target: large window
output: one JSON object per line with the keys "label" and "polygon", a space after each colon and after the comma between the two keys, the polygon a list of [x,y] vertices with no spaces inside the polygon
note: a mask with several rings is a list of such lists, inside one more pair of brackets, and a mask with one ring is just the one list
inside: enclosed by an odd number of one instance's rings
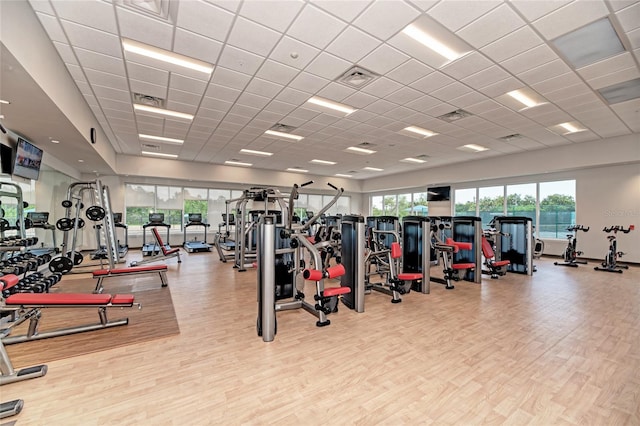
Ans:
{"label": "large window", "polygon": [[374,216],[380,216],[384,215],[383,200],[383,196],[375,196],[371,198],[371,214]]}
{"label": "large window", "polygon": [[479,196],[478,209],[480,219],[481,217],[483,227],[487,227],[494,217],[504,215],[504,186],[494,186],[490,187],[481,187],[478,192]]}
{"label": "large window", "polygon": [[171,228],[176,229],[182,229],[183,203],[183,192],[181,187],[157,186],[156,189],[156,208],[155,213],[164,213],[165,219],[164,223],[171,225]]}
{"label": "large window", "polygon": [[513,216],[528,217],[532,219],[532,224],[537,227],[536,212],[536,202],[537,198],[536,193],[536,183],[528,183],[530,184],[509,185],[506,187],[507,191],[507,216]]}
{"label": "large window", "polygon": [[467,189],[461,189],[455,190],[455,208],[454,212],[455,216],[477,216],[476,207],[477,206],[476,199],[476,188],[469,188]]}
{"label": "large window", "polygon": [[126,212],[124,220],[126,221],[129,231],[142,230],[142,226],[148,222],[149,214],[155,211],[155,186],[151,185],[133,185],[127,184],[125,187],[125,200]]}
{"label": "large window", "polygon": [[567,227],[575,224],[575,212],[576,208],[575,195],[575,180],[568,180],[566,181],[546,182],[540,183],[539,195],[540,199],[540,222],[538,231],[539,237],[556,238],[562,238],[565,236]]}

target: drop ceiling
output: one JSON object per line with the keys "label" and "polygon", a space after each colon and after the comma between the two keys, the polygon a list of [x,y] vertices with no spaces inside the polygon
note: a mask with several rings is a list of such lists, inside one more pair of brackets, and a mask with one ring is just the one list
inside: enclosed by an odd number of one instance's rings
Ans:
{"label": "drop ceiling", "polygon": [[[601,94],[601,89],[640,78],[640,2],[632,1],[579,0],[575,1],[399,1],[291,1],[197,1],[136,0],[92,1],[33,0],[28,2],[115,151],[119,155],[142,156],[142,150],[177,155],[178,160],[223,165],[226,160],[252,164],[252,168],[282,171],[293,168],[324,176],[347,175],[360,179],[569,144],[580,143],[640,132],[639,98],[609,104]],[[606,18],[622,43],[623,51],[576,69],[553,44],[555,39]],[[66,151],[80,149],[88,164],[72,164],[86,173],[105,166],[96,153],[87,152],[86,140],[74,134],[50,135],[36,117],[27,121],[8,105],[1,105],[5,125],[42,144],[50,137],[61,138]],[[446,61],[402,32],[410,24],[424,22],[469,50],[457,60]],[[186,70],[123,51],[122,39],[143,43],[214,65],[212,74]],[[134,111],[133,104],[140,94],[161,100],[165,108],[194,115],[193,121]],[[15,58],[3,47],[1,99],[8,94],[29,93],[27,79],[14,78],[3,65]],[[534,107],[517,106],[506,94],[523,88],[546,101]],[[314,96],[348,105],[357,111],[347,115],[307,103]],[[370,72],[373,78],[357,88],[340,80],[353,67]],[[289,132],[305,138],[297,142],[264,134],[276,125],[292,126]],[[185,141],[182,145],[139,139],[140,133]],[[402,130],[413,125],[438,134],[427,138]],[[575,122],[583,131],[566,134],[554,126]],[[472,144],[489,149],[471,153],[461,147]],[[345,149],[356,146],[376,151],[369,155]],[[458,110],[468,113],[450,120],[443,117]],[[50,117],[68,125],[54,110]],[[273,153],[269,156],[247,153],[243,150]],[[315,158],[336,164],[311,164]],[[427,162],[407,162],[406,158],[420,158]]]}

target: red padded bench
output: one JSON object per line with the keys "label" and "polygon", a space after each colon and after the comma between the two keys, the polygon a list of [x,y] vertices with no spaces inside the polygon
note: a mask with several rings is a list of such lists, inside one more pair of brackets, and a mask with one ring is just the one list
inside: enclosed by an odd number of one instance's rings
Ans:
{"label": "red padded bench", "polygon": [[133,306],[134,300],[134,295],[130,294],[117,294],[113,296],[109,294],[62,293],[16,293],[6,298],[5,303],[7,306],[38,307],[89,307],[93,306],[116,307],[129,307]]}
{"label": "red padded bench", "polygon": [[151,274],[158,273],[160,277],[162,287],[166,287],[168,283],[166,272],[168,268],[166,264],[161,265],[150,265],[111,269],[105,269],[93,271],[93,277],[98,279],[94,293],[102,293],[103,289],[103,283],[104,279],[112,277],[118,277],[145,274]]}

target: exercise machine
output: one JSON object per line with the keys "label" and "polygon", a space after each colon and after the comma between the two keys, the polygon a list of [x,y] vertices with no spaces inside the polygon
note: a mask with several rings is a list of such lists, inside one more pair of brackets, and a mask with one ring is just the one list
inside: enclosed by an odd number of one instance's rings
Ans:
{"label": "exercise machine", "polygon": [[454,255],[461,250],[465,250],[469,251],[473,249],[472,243],[468,242],[458,242],[447,236],[447,234],[451,234],[452,223],[445,221],[441,221],[438,223],[432,221],[430,235],[431,244],[435,252],[438,259],[437,265],[442,261],[443,273],[443,278],[431,276],[429,280],[437,283],[444,284],[447,290],[451,290],[455,288],[451,281],[457,281],[460,279],[459,272],[477,267],[475,263],[454,263]]}
{"label": "exercise machine", "polygon": [[164,243],[157,228],[153,227],[151,231],[155,241],[155,246],[159,248],[158,252],[152,254],[145,259],[138,261],[134,261],[129,264],[132,267],[159,261],[164,261],[177,256],[177,263],[181,263],[180,254],[180,248],[172,248],[167,244]]}
{"label": "exercise machine", "polygon": [[160,253],[161,249],[157,242],[153,242],[147,243],[146,236],[146,232],[148,228],[154,228],[161,227],[166,228],[166,236],[167,236],[165,249],[168,250],[170,249],[170,231],[171,225],[163,222],[165,218],[164,213],[150,213],[148,223],[142,225],[143,231],[143,243],[142,250],[143,256],[148,256],[157,255]]}
{"label": "exercise machine", "polygon": [[594,267],[594,270],[601,271],[623,273],[623,269],[628,269],[628,265],[618,265],[618,258],[622,257],[625,253],[618,251],[617,242],[617,232],[628,233],[632,230],[634,230],[634,225],[630,225],[626,230],[623,226],[615,225],[617,226],[605,227],[602,231],[609,234],[613,233],[613,235],[608,235],[607,238],[609,242],[609,248],[604,260],[601,264],[602,267]]}
{"label": "exercise machine", "polygon": [[[426,294],[430,294],[430,274],[431,258],[430,254],[431,248],[430,234],[431,230],[431,221],[429,217],[421,216],[405,216],[402,220],[402,256],[401,271],[398,275],[398,279],[405,281],[411,281],[411,289]],[[410,274],[418,274],[418,278]]]}
{"label": "exercise machine", "polygon": [[[207,243],[207,229],[210,225],[202,221],[202,213],[188,213],[188,223],[184,225],[184,239],[183,246],[188,253],[196,252],[211,251],[211,245]],[[193,241],[187,241],[187,229],[190,227],[204,227],[204,238],[202,241],[198,241],[195,237]]]}
{"label": "exercise machine", "polygon": [[[221,262],[226,263],[228,259],[235,259],[235,242],[231,234],[232,230],[235,235],[235,217],[234,213],[222,213],[223,222],[218,225],[218,231],[215,235],[213,244],[216,248]],[[224,226],[224,232],[222,229]]]}
{"label": "exercise machine", "polygon": [[118,238],[117,243],[117,247],[120,257],[120,258],[124,258],[128,252],[129,245],[128,244],[128,226],[122,222],[123,218],[122,217],[122,213],[113,213],[113,217],[114,227],[117,229],[124,229],[124,244],[121,244],[121,242]]}
{"label": "exercise machine", "polygon": [[52,253],[59,253],[60,249],[57,244],[55,228],[55,225],[48,223],[49,216],[49,212],[27,212],[24,222],[25,222],[25,229],[42,229],[44,232],[51,231],[52,245],[46,247],[44,242],[41,242],[40,247],[30,249],[30,252],[35,254]]}
{"label": "exercise machine", "polygon": [[[316,215],[304,225],[294,223],[289,212],[293,212],[294,200],[298,198],[298,189],[312,183],[308,182],[300,186],[294,185],[289,196],[289,203],[282,214],[288,218],[283,224],[278,225],[279,219],[274,215],[266,214],[259,217],[257,229],[257,259],[258,297],[257,334],[266,342],[273,342],[277,329],[276,311],[303,309],[317,318],[316,326],[321,327],[329,325],[328,315],[336,310],[338,297],[351,291],[346,287],[325,288],[323,280],[336,278],[344,273],[344,267],[339,265],[326,269],[322,269],[322,262],[319,250],[309,239],[307,233],[309,228],[320,216]],[[305,281],[315,282],[315,292],[312,303],[306,300],[305,295],[298,284]],[[332,206],[344,191],[328,184],[337,191],[331,202],[321,210],[321,214]],[[273,190],[272,197],[282,197],[278,190]],[[305,265],[305,250],[309,255],[309,266]]]}
{"label": "exercise machine", "polygon": [[[496,247],[495,255],[497,261],[509,260],[510,264],[506,265],[508,272],[521,273],[521,274],[532,275],[536,268],[533,263],[536,240],[533,233],[532,219],[528,217],[508,216],[498,216],[493,219],[493,223],[498,234],[495,241]],[[541,248],[535,251],[540,252]]]}
{"label": "exercise machine", "polygon": [[485,260],[483,264],[486,269],[483,268],[482,273],[490,275],[492,279],[496,279],[500,276],[506,275],[507,271],[506,267],[510,264],[510,260],[495,260],[495,240],[498,235],[503,235],[508,236],[493,229],[483,230],[482,243],[482,254]]}
{"label": "exercise machine", "polygon": [[572,234],[567,234],[568,244],[563,254],[563,258],[564,262],[554,262],[554,265],[576,267],[578,267],[578,264],[586,264],[589,263],[585,260],[579,260],[576,258],[584,253],[577,250],[577,237],[578,231],[588,232],[590,227],[585,227],[582,225],[574,225],[566,228],[567,231],[572,232]]}

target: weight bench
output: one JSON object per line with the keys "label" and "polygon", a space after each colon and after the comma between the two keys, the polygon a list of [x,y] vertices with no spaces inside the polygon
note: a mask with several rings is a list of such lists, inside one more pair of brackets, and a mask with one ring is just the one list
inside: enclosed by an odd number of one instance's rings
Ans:
{"label": "weight bench", "polygon": [[110,269],[105,269],[93,271],[93,278],[98,280],[95,287],[94,293],[103,293],[103,283],[105,279],[113,277],[126,277],[134,275],[153,274],[157,273],[160,276],[161,286],[165,288],[168,284],[166,273],[168,268],[166,264],[161,265],[157,265],[139,266],[126,268]]}
{"label": "weight bench", "polygon": [[[65,293],[16,293],[6,298],[0,306],[0,311],[10,312],[13,320],[6,329],[1,330],[2,344],[9,344],[60,336],[124,325],[128,325],[128,318],[113,321],[109,321],[107,317],[107,308],[121,308],[137,306],[141,308],[140,303],[134,303],[134,294],[119,294],[113,295],[105,294]],[[99,322],[94,324],[90,324],[47,331],[41,333],[37,332],[43,308],[98,308]],[[7,289],[18,283],[19,279],[16,275],[8,275],[0,278],[0,290]],[[27,333],[23,335],[7,337],[11,330],[29,319],[29,325]]]}
{"label": "weight bench", "polygon": [[160,252],[158,254],[151,257],[145,260],[131,262],[130,265],[132,267],[138,266],[144,264],[155,262],[163,260],[167,260],[174,257],[177,257],[177,262],[181,264],[180,253],[180,248],[166,248],[158,231],[156,227],[152,227],[152,233],[157,243],[160,248]]}

